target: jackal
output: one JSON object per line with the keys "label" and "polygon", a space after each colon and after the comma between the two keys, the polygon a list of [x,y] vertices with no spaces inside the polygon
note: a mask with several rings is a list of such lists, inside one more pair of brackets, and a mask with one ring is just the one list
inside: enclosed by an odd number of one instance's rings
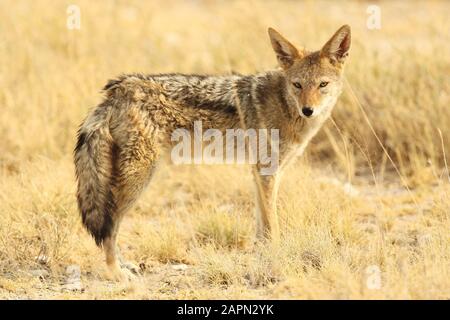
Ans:
{"label": "jackal", "polygon": [[303,49],[298,49],[271,27],[268,32],[279,65],[277,69],[253,75],[230,75],[218,76],[171,74],[148,75],[136,74],[124,75],[108,82],[104,88],[105,100],[92,110],[80,127],[74,156],[78,185],[77,200],[83,223],[98,245],[104,248],[107,264],[114,278],[123,279],[136,270],[132,265],[122,262],[116,247],[116,240],[121,220],[136,200],[151,178],[159,158],[172,147],[171,134],[177,128],[193,129],[194,121],[202,121],[203,127],[224,130],[231,128],[262,128],[279,130],[279,158],[280,164],[276,173],[272,175],[260,175],[258,170],[261,164],[255,163],[253,172],[256,184],[257,237],[277,240],[279,236],[276,202],[279,179],[283,171],[294,158],[302,153],[308,143],[329,116],[342,90],[342,75],[344,63],[349,52],[351,39],[350,27],[344,24],[319,51],[309,52]]}

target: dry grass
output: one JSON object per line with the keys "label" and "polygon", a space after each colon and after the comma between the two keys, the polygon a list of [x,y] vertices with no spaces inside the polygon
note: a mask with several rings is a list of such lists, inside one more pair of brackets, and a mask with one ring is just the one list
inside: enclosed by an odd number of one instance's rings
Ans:
{"label": "dry grass", "polygon": [[[450,159],[449,59],[448,16],[450,5],[447,1],[380,2],[383,29],[371,31],[366,28],[366,2],[229,1],[225,2],[195,1],[130,1],[76,1],[81,8],[82,30],[71,31],[66,28],[66,7],[73,2],[23,1],[0,2],[0,178],[0,298],[429,298],[450,299],[450,188],[445,159]],[[99,90],[107,79],[126,72],[147,72],[226,73],[232,70],[247,73],[274,67],[275,62],[266,33],[267,26],[274,26],[298,44],[317,49],[337,27],[346,22],[353,27],[353,46],[347,70],[348,85],[330,121],[310,146],[308,155],[298,162],[288,174],[280,195],[280,219],[284,242],[278,247],[253,243],[253,192],[250,173],[246,167],[169,167],[159,172],[150,188],[125,220],[120,239],[123,255],[142,266],[143,278],[128,287],[103,280],[103,256],[81,226],[74,197],[75,184],[71,156],[76,128],[90,108],[100,101]],[[65,268],[73,264],[80,265],[84,292],[63,291]],[[380,270],[380,288],[370,286],[373,268]]]}

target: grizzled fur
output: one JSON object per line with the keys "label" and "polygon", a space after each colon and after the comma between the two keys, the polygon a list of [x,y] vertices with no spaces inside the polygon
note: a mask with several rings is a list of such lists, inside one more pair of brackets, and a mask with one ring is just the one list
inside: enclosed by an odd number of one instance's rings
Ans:
{"label": "grizzled fur", "polygon": [[[148,183],[160,157],[174,145],[170,138],[173,131],[179,128],[193,129],[194,121],[201,121],[204,129],[254,128],[279,129],[280,141],[279,150],[280,172],[272,176],[260,176],[258,172],[259,164],[255,165],[254,172],[257,190],[257,214],[258,236],[278,239],[278,223],[276,217],[276,197],[280,173],[295,156],[302,153],[307,144],[328,117],[341,91],[342,81],[341,77],[342,69],[350,44],[350,30],[348,26],[342,26],[320,51],[311,53],[297,49],[273,29],[269,29],[270,38],[281,68],[254,75],[239,75],[217,76],[172,74],[147,75],[137,74],[124,75],[108,82],[104,88],[105,100],[90,113],[79,129],[74,155],[78,187],[77,197],[83,223],[98,244],[104,247],[107,263],[115,277],[122,278],[127,264],[118,264],[119,257],[116,248],[116,239],[120,221]],[[305,107],[313,111],[311,115],[305,116]]]}

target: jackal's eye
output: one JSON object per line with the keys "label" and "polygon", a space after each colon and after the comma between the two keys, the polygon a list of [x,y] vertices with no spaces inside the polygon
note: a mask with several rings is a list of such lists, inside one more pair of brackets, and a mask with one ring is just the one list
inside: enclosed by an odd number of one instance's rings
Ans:
{"label": "jackal's eye", "polygon": [[319,87],[323,88],[327,86],[329,82],[321,82],[319,86]]}
{"label": "jackal's eye", "polygon": [[293,82],[293,84],[296,88],[301,89],[302,89],[302,87],[300,83],[301,82]]}

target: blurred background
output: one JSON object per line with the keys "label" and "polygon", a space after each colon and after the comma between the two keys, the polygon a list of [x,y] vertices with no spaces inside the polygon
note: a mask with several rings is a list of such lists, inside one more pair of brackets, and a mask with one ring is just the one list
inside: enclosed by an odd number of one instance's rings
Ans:
{"label": "blurred background", "polygon": [[[2,138],[1,166],[14,170],[17,161],[38,154],[59,158],[72,150],[75,129],[89,109],[100,101],[99,91],[108,79],[130,72],[152,73],[171,72],[198,73],[251,73],[277,67],[267,34],[267,26],[273,26],[297,45],[316,50],[320,48],[335,30],[344,23],[350,24],[353,32],[351,59],[346,71],[348,86],[333,116],[343,135],[338,134],[335,127],[328,125],[309,150],[321,158],[330,158],[335,161],[365,161],[369,158],[377,164],[386,164],[386,157],[365,118],[362,108],[391,156],[405,171],[405,165],[428,166],[427,162],[443,165],[443,156],[449,152],[442,149],[440,130],[445,144],[449,142],[450,132],[448,36],[447,1],[409,1],[377,2],[374,9],[372,4],[361,1],[332,3],[325,1],[160,1],[100,1],[95,3],[80,1],[76,3],[60,1],[51,5],[46,1],[2,1],[1,83],[3,88],[0,98],[2,102],[1,130]],[[343,147],[345,142],[350,148],[344,160]],[[79,9],[79,27],[73,22]]]}
{"label": "blurred background", "polygon": [[[450,240],[448,235],[450,205],[448,160],[450,155],[450,55],[449,20],[450,2],[446,1],[156,1],[53,1],[1,0],[0,8],[0,297],[120,297],[121,289],[105,288],[98,270],[103,258],[80,225],[74,194],[75,187],[72,154],[77,128],[89,110],[102,100],[101,89],[107,80],[124,73],[161,73],[170,72],[220,74],[235,72],[247,74],[277,67],[266,29],[273,26],[296,45],[317,51],[343,23],[352,27],[352,46],[345,73],[347,83],[331,118],[309,146],[306,156],[295,165],[282,189],[280,213],[286,243],[276,258],[250,252],[253,223],[251,177],[246,168],[212,167],[171,167],[163,172],[130,215],[122,241],[126,255],[142,264],[144,270],[160,270],[145,274],[147,283],[158,283],[171,271],[176,282],[127,292],[126,297],[191,297],[386,298],[449,298]],[[81,265],[82,275],[89,280],[85,293],[65,293],[57,287],[64,277],[66,265]],[[385,282],[380,290],[369,290],[365,284],[365,270],[371,264],[380,269]],[[183,263],[192,274],[177,274],[171,263]],[[32,270],[44,270],[46,282],[33,275]]]}

